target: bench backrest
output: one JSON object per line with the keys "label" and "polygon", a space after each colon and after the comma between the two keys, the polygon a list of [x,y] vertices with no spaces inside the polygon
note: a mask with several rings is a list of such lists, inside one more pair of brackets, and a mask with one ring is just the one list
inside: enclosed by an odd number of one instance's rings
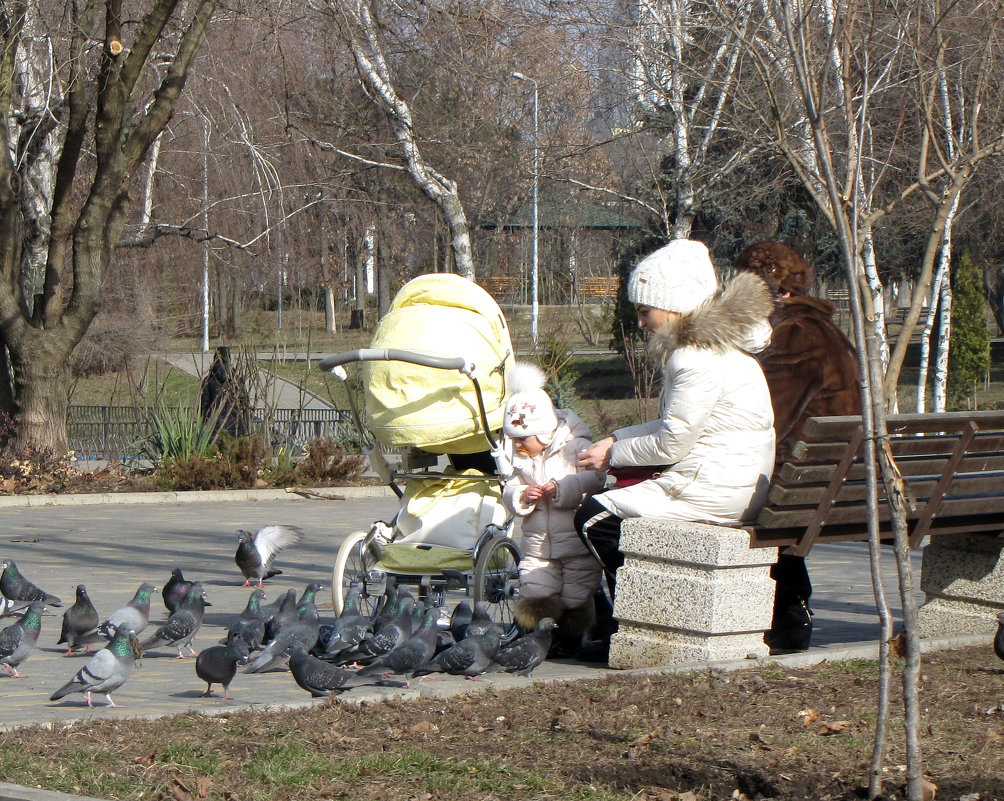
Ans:
{"label": "bench backrest", "polygon": [[[908,520],[913,547],[927,534],[1004,530],[1004,411],[898,415],[888,417],[889,445],[901,474],[909,503]],[[804,427],[803,437],[777,475],[751,535],[754,546],[789,546],[785,552],[804,556],[816,541],[858,540],[867,538],[868,509],[861,416],[810,418]],[[881,532],[891,534],[888,505],[880,480],[878,508]]]}

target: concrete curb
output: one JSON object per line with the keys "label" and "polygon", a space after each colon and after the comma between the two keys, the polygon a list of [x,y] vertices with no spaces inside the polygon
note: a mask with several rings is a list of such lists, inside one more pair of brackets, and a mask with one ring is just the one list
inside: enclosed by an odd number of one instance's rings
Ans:
{"label": "concrete curb", "polygon": [[138,492],[82,494],[49,494],[0,496],[0,508],[58,506],[172,504],[229,501],[304,500],[316,499],[327,500],[351,500],[387,497],[395,497],[389,487],[378,485],[315,488],[194,491]]}
{"label": "concrete curb", "polygon": [[95,799],[78,795],[72,795],[0,782],[0,801],[100,801],[100,799]]}

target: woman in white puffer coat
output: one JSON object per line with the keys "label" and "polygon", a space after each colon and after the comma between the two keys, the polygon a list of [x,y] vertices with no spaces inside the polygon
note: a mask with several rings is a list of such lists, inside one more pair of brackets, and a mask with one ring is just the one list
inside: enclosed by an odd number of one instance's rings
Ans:
{"label": "woman in white puffer coat", "polygon": [[628,279],[628,297],[636,306],[640,328],[652,333],[650,348],[662,364],[663,376],[659,419],[617,430],[578,455],[579,469],[609,469],[615,477],[619,467],[652,468],[653,476],[628,486],[618,486],[585,502],[576,516],[576,528],[604,566],[613,591],[615,570],[624,562],[619,547],[621,521],[638,517],[732,524],[752,519],[765,500],[774,460],[775,445],[770,394],[760,366],[750,354],[768,345],[771,332],[768,320],[775,304],[768,285],[752,273],[738,274],[724,289],[719,286],[706,246],[696,241],[676,240],[640,261]]}
{"label": "woman in white puffer coat", "polygon": [[515,618],[527,630],[533,630],[541,619],[551,616],[558,624],[558,639],[573,652],[593,618],[592,597],[600,584],[601,568],[574,528],[574,516],[584,499],[604,487],[605,471],[589,470],[579,471],[576,462],[578,452],[592,445],[590,427],[569,409],[556,410],[543,387],[545,376],[536,366],[520,363],[512,371],[508,383],[514,392],[507,401],[503,430],[513,445],[513,474],[503,489],[503,504],[522,519],[522,558],[520,562],[520,595],[514,607]]}

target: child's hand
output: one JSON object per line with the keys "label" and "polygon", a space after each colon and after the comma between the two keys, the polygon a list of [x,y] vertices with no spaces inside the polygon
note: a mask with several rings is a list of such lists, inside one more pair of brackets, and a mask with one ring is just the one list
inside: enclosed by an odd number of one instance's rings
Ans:
{"label": "child's hand", "polygon": [[542,487],[534,485],[526,488],[521,495],[521,502],[525,505],[535,504],[542,496]]}
{"label": "child's hand", "polygon": [[555,481],[551,480],[540,487],[540,498],[552,499],[556,497],[557,491],[557,486]]}

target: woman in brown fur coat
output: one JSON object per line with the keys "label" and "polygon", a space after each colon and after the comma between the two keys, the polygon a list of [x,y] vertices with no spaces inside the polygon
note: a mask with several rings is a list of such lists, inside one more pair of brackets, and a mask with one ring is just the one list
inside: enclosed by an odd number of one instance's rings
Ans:
{"label": "woman in brown fur coat", "polygon": [[[861,414],[859,370],[856,351],[842,331],[832,321],[834,306],[827,301],[807,295],[813,281],[813,270],[796,251],[781,242],[765,241],[747,247],[738,257],[736,269],[755,272],[765,279],[777,296],[777,304],[771,319],[773,331],[768,347],[755,355],[763,369],[771,395],[777,444],[775,474],[801,436],[805,421],[812,416],[852,415]],[[774,651],[795,651],[808,649],[811,630],[808,602],[812,589],[804,558],[782,554],[770,573],[777,583],[773,623],[765,639]]]}

